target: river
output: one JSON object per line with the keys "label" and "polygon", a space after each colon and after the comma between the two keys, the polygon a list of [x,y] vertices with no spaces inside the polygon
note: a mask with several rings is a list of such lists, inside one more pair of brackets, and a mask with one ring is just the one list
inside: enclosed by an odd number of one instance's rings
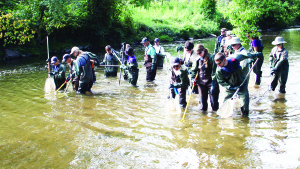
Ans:
{"label": "river", "polygon": [[[265,60],[263,66],[263,72],[262,83],[259,88],[254,88],[254,74],[252,73],[249,85],[250,99],[250,112],[249,119],[237,115],[226,119],[220,119],[209,107],[208,114],[203,114],[199,111],[198,96],[192,95],[184,122],[179,122],[183,114],[170,110],[171,101],[167,99],[170,74],[165,66],[163,70],[158,70],[156,80],[150,83],[145,80],[146,72],[143,66],[143,46],[134,46],[139,62],[140,71],[137,88],[122,80],[120,86],[118,77],[114,78],[104,78],[103,68],[96,68],[97,81],[91,89],[96,95],[82,95],[76,94],[70,89],[66,94],[58,93],[54,96],[45,97],[44,86],[47,75],[45,60],[27,59],[2,65],[0,69],[0,89],[1,93],[0,108],[0,168],[149,168],[272,168],[300,168],[300,105],[297,100],[300,96],[298,90],[300,79],[297,74],[300,70],[300,63],[300,29],[290,29],[278,32],[263,33],[264,52]],[[289,55],[290,68],[285,97],[280,98],[269,95],[262,96],[267,89],[270,81],[269,74],[268,56],[273,46],[271,42],[279,35],[284,37]],[[209,51],[213,51],[215,38],[195,40],[195,44],[202,43]],[[175,49],[178,43],[161,44],[173,57],[178,55]]]}

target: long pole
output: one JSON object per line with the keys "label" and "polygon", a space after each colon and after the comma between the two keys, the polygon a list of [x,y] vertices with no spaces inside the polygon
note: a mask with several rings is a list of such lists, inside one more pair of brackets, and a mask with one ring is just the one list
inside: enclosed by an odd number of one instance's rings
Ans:
{"label": "long pole", "polygon": [[[112,51],[113,55],[115,55],[119,62],[122,64],[122,63],[119,58],[114,51],[113,49]],[[122,56],[123,58],[123,55]]]}
{"label": "long pole", "polygon": [[48,36],[46,37],[47,41],[47,50],[48,64],[48,78],[50,77],[50,73],[49,75],[50,70],[50,66],[49,53],[49,49]]}
{"label": "long pole", "polygon": [[236,96],[240,89],[240,88],[245,82],[253,69],[257,62],[258,62],[259,58],[257,58],[257,59],[249,71],[244,80],[238,88],[232,97],[231,100],[233,100]]}
{"label": "long pole", "polygon": [[[187,104],[185,110],[185,111],[181,120],[179,121],[183,122],[184,121],[187,110],[191,97],[192,93],[191,93]],[[198,74],[198,71],[197,73],[194,80],[192,88],[193,91],[195,84]]]}
{"label": "long pole", "polygon": [[[122,45],[122,50],[121,48],[122,56],[122,60],[121,65],[123,65],[124,52],[125,48],[125,41]],[[122,69],[120,67],[120,72],[119,83],[119,87],[120,85],[121,77],[121,73]]]}

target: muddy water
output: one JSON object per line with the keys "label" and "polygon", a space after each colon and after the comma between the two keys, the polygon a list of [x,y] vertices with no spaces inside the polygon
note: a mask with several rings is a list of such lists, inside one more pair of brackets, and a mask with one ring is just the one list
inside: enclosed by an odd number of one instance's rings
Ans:
{"label": "muddy water", "polygon": [[[300,30],[287,30],[285,31],[263,34],[265,62],[263,66],[263,74],[262,83],[259,88],[254,88],[254,74],[252,74],[249,85],[250,97],[250,115],[248,120],[237,115],[227,119],[221,119],[209,109],[208,114],[203,114],[199,111],[198,96],[192,94],[185,121],[180,123],[183,110],[174,110],[174,103],[167,99],[169,86],[168,79],[170,75],[166,67],[158,71],[156,81],[151,83],[145,81],[146,73],[142,63],[142,46],[135,47],[139,62],[140,72],[137,88],[131,86],[125,81],[121,80],[120,87],[118,78],[103,78],[103,68],[96,68],[97,83],[92,88],[95,95],[77,95],[70,89],[66,94],[59,93],[45,97],[44,88],[47,72],[44,61],[20,62],[1,66],[0,85],[1,96],[0,105],[0,168],[295,168],[300,167],[300,144],[300,105],[298,99],[300,95],[298,91],[300,82],[298,73],[300,69],[299,64]],[[290,69],[285,98],[270,93],[266,93],[262,98],[263,93],[267,90],[270,81],[267,60],[272,47],[271,43],[279,34],[288,42],[285,46],[289,52]],[[215,38],[198,40],[194,43],[203,43],[209,50],[213,52]],[[178,55],[175,49],[178,43],[163,44],[165,48],[173,57]]]}

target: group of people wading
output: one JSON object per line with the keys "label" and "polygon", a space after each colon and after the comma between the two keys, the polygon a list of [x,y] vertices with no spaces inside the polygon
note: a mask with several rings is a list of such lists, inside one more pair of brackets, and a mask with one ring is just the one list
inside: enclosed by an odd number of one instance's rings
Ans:
{"label": "group of people wading", "polygon": [[[189,87],[191,87],[193,93],[199,94],[200,98],[201,111],[206,112],[208,108],[208,98],[210,98],[211,109],[216,112],[219,108],[219,101],[220,86],[224,87],[226,92],[224,102],[231,97],[238,91],[238,95],[242,102],[241,111],[244,117],[248,117],[249,113],[249,94],[248,87],[250,70],[253,66],[253,71],[256,75],[255,85],[259,86],[261,82],[262,73],[261,69],[264,59],[262,52],[263,48],[262,40],[257,37],[246,36],[251,40],[249,51],[242,46],[239,36],[237,37],[225,28],[221,28],[221,35],[217,37],[214,53],[210,54],[207,48],[200,44],[194,45],[193,41],[186,41],[184,47],[179,46],[175,49],[179,52],[184,49],[183,58],[176,57],[172,60],[170,69],[171,73],[169,90],[170,88],[170,93],[169,98],[174,98],[177,94],[179,97],[179,103],[183,109],[187,106],[186,98],[186,94]],[[65,54],[62,59],[63,63],[67,63],[69,67],[69,76],[65,79],[65,69],[64,65],[60,64],[58,58],[54,56],[51,58],[52,70],[49,74],[53,76],[57,88],[72,78],[73,90],[79,93],[91,92],[91,88],[96,81],[94,66],[105,66],[104,73],[106,77],[116,77],[118,72],[118,67],[124,70],[123,78],[128,81],[131,85],[136,86],[139,72],[137,60],[134,54],[134,49],[128,44],[123,43],[122,48],[120,53],[112,49],[110,45],[105,46],[106,53],[102,62],[99,61],[96,55],[90,52],[84,52],[77,47],[73,47],[70,54]],[[272,50],[269,58],[272,81],[270,85],[273,92],[279,82],[279,92],[284,93],[289,70],[288,53],[282,44],[286,43],[282,37],[277,37],[271,44],[276,45]],[[141,42],[145,47],[144,58],[144,65],[146,68],[146,81],[151,82],[155,80],[157,69],[163,67],[165,55],[164,48],[160,45],[160,41],[157,37],[154,41],[153,47],[147,37],[144,37]],[[73,54],[74,59],[70,58]],[[61,89],[65,89],[64,85]]]}
{"label": "group of people wading", "polygon": [[[263,46],[261,39],[257,37],[246,36],[251,40],[249,51],[247,51],[242,45],[239,37],[236,37],[231,31],[227,31],[226,28],[221,28],[221,35],[217,38],[215,46],[214,53],[210,54],[203,44],[198,44],[194,47],[193,42],[187,40],[184,46],[184,53],[182,59],[176,57],[172,62],[172,75],[170,85],[170,95],[173,99],[177,93],[179,96],[179,103],[183,108],[187,105],[186,98],[186,92],[189,86],[193,89],[192,92],[199,94],[200,98],[199,102],[203,113],[207,112],[208,106],[208,97],[209,97],[212,110],[216,112],[219,108],[219,101],[220,86],[225,87],[225,95],[224,102],[232,97],[237,92],[237,94],[242,101],[241,110],[243,117],[249,117],[249,94],[248,87],[250,70],[253,66],[253,71],[256,75],[255,85],[260,86],[262,73],[261,69],[264,59],[262,52]],[[270,75],[272,79],[270,90],[274,91],[279,82],[279,93],[285,93],[285,87],[288,75],[289,66],[288,59],[288,53],[283,44],[287,42],[281,37],[276,37],[272,44],[276,45],[272,50],[269,57],[270,67]],[[177,47],[177,52],[183,50],[182,46]]]}

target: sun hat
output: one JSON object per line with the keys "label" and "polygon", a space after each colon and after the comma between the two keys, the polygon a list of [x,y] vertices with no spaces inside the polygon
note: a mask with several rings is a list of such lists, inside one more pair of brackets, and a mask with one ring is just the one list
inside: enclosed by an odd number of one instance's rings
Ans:
{"label": "sun hat", "polygon": [[282,37],[276,37],[274,41],[271,43],[274,45],[282,44],[283,43],[288,43],[282,39],[284,38]]}
{"label": "sun hat", "polygon": [[55,56],[54,55],[51,59],[51,64],[53,64],[57,62],[58,60],[59,59]]}
{"label": "sun hat", "polygon": [[70,58],[72,57],[68,54],[64,54],[66,55],[63,55],[62,63],[63,63],[69,58]]}
{"label": "sun hat", "polygon": [[71,50],[71,54],[70,52],[71,56],[75,51],[80,50],[78,47],[74,46]]}
{"label": "sun hat", "polygon": [[240,39],[239,37],[232,37],[232,40],[231,38],[230,43],[231,45],[236,44],[241,44]]}

